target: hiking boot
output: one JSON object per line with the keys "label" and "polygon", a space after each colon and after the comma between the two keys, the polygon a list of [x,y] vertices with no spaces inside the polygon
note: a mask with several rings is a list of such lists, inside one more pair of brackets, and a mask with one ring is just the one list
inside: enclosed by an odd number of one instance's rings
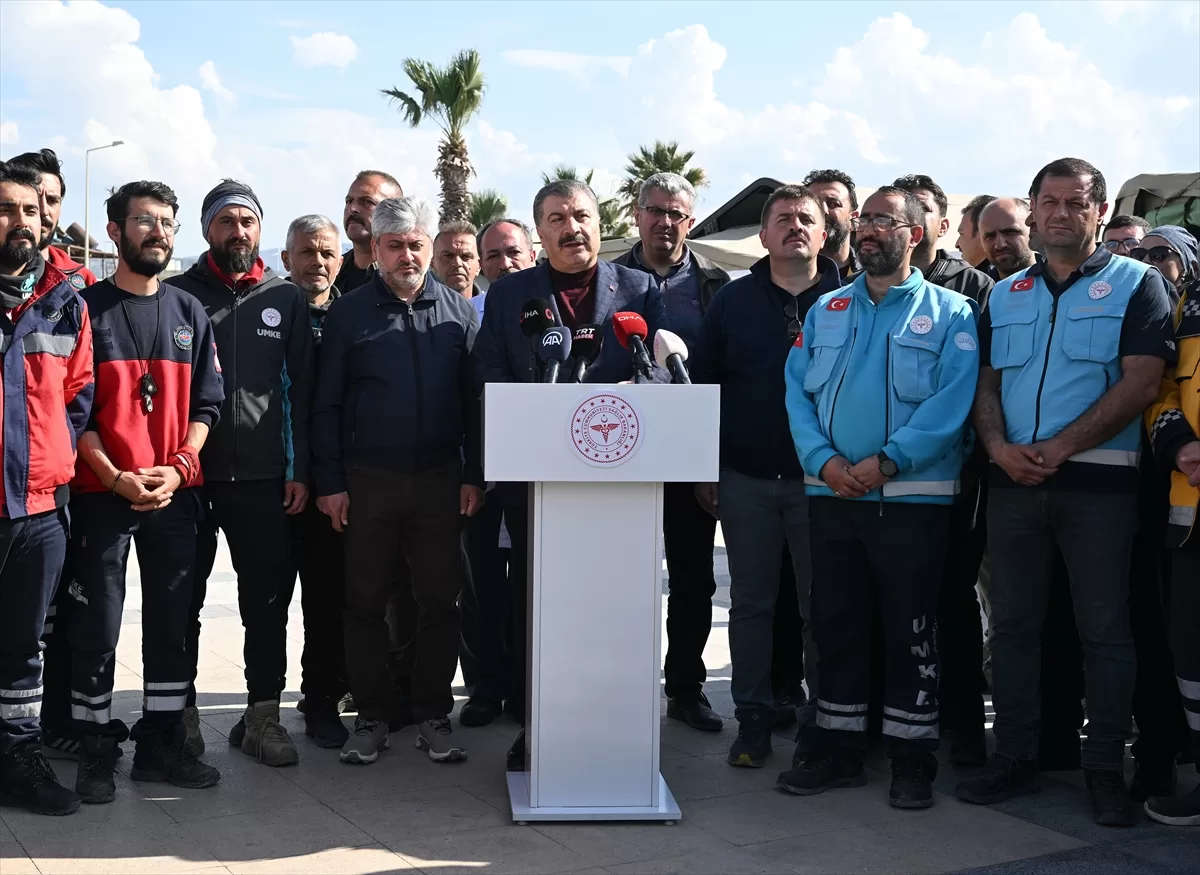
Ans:
{"label": "hiking boot", "polygon": [[1159,762],[1138,761],[1129,789],[1129,795],[1140,803],[1154,797],[1170,798],[1174,796],[1178,782],[1177,769],[1173,761]]}
{"label": "hiking boot", "polygon": [[77,775],[75,789],[82,802],[92,804],[110,803],[115,799],[115,770],[119,745],[117,738],[89,734],[83,737],[79,746]]}
{"label": "hiking boot", "polygon": [[706,696],[702,693],[690,695],[677,695],[668,699],[667,710],[667,718],[683,721],[691,727],[700,731],[711,732],[720,732],[724,726],[721,718],[712,708]]}
{"label": "hiking boot", "polygon": [[383,721],[373,720],[358,716],[355,721],[353,734],[349,736],[340,753],[341,762],[353,764],[370,764],[376,762],[380,750],[385,750],[389,748],[388,727]]}
{"label": "hiking boot", "polygon": [[1200,826],[1200,785],[1196,785],[1189,793],[1179,797],[1169,798],[1160,797],[1152,798],[1145,803],[1144,808],[1147,815],[1157,822],[1172,826]]}
{"label": "hiking boot", "polygon": [[726,760],[730,765],[753,768],[762,768],[772,751],[771,718],[764,720],[750,720],[740,723],[737,737],[732,744]]}
{"label": "hiking boot", "polygon": [[263,764],[274,767],[298,764],[298,753],[295,746],[286,730],[279,722],[279,700],[271,700],[253,704],[247,708],[243,720],[245,727],[241,748],[244,753],[255,758]]}
{"label": "hiking boot", "polygon": [[462,726],[475,727],[481,727],[489,724],[502,713],[503,707],[501,701],[479,696],[469,698],[460,709],[458,720]]}
{"label": "hiking boot", "polygon": [[14,804],[38,814],[49,815],[65,815],[77,811],[81,802],[78,794],[62,785],[47,762],[39,742],[28,742],[14,747],[0,757],[0,793]]}
{"label": "hiking boot", "polygon": [[938,766],[935,756],[916,756],[892,757],[891,762],[892,780],[889,792],[889,800],[892,807],[903,809],[920,809],[932,807],[934,803],[932,781],[936,776]]}
{"label": "hiking boot", "polygon": [[459,761],[467,759],[467,750],[454,742],[451,723],[448,717],[443,716],[420,722],[414,745],[420,750],[427,751],[430,759],[437,763]]}
{"label": "hiking boot", "polygon": [[315,700],[304,716],[306,735],[313,738],[317,746],[326,749],[340,748],[346,743],[349,737],[349,733],[336,709],[336,705],[322,707],[318,708]]}
{"label": "hiking boot", "polygon": [[976,804],[994,804],[1012,797],[1040,792],[1037,763],[1033,760],[1019,760],[996,752],[989,759],[979,774],[959,782],[955,792],[959,799]]}
{"label": "hiking boot", "polygon": [[198,709],[194,706],[183,709],[182,723],[186,733],[186,743],[192,756],[196,758],[203,756],[205,749],[205,742],[201,733],[200,720]]}
{"label": "hiking boot", "polygon": [[240,716],[238,720],[231,729],[228,736],[228,744],[232,747],[241,747],[245,738],[246,730],[245,719]]}
{"label": "hiking boot", "polygon": [[1139,808],[1130,795],[1121,770],[1106,770],[1084,769],[1093,819],[1098,825],[1129,827],[1136,825],[1139,819]]}
{"label": "hiking boot", "polygon": [[815,754],[798,767],[779,774],[776,787],[792,794],[807,796],[822,793],[829,789],[864,786],[868,781],[860,760],[838,752],[825,752]]}
{"label": "hiking boot", "polygon": [[135,728],[136,747],[130,777],[136,782],[164,782],[186,789],[203,789],[215,786],[221,780],[221,773],[215,768],[199,761],[191,751],[184,726],[178,725],[173,727],[163,727],[141,733]]}

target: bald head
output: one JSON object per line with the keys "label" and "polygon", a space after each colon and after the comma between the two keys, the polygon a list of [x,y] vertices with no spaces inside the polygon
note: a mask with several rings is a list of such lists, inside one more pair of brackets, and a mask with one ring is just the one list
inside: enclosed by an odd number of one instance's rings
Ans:
{"label": "bald head", "polygon": [[980,243],[989,261],[1004,278],[1032,265],[1035,259],[1030,244],[1030,229],[1026,222],[1031,212],[1027,201],[1015,198],[1001,198],[992,201],[985,206],[979,215],[978,224],[978,235]]}

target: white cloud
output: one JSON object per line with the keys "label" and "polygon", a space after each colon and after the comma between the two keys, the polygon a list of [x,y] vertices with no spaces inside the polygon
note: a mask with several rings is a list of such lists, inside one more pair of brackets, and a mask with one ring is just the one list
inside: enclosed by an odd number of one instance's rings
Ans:
{"label": "white cloud", "polygon": [[0,121],[0,146],[15,146],[19,141],[19,131],[16,123],[9,121]]}
{"label": "white cloud", "polygon": [[347,35],[330,32],[319,32],[306,37],[289,37],[293,48],[293,59],[303,67],[333,66],[344,69],[357,58],[358,48],[352,39]]}
{"label": "white cloud", "polygon": [[537,49],[521,49],[502,51],[502,57],[514,65],[536,69],[546,69],[565,73],[582,78],[598,69],[608,69],[623,76],[628,74],[632,58],[628,56],[605,56]]}
{"label": "white cloud", "polygon": [[217,72],[213,61],[207,60],[202,65],[199,70],[202,87],[206,90],[211,92],[221,100],[228,102],[235,102],[237,98],[234,92],[224,86]]}

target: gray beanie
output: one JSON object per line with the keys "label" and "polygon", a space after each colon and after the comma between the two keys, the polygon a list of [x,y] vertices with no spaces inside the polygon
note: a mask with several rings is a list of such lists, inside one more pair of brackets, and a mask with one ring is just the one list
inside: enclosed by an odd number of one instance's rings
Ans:
{"label": "gray beanie", "polygon": [[253,211],[261,223],[263,212],[261,205],[256,195],[248,185],[233,179],[224,179],[206,195],[202,203],[202,233],[206,238],[211,222],[222,209],[232,205],[243,206]]}
{"label": "gray beanie", "polygon": [[1164,225],[1152,229],[1146,236],[1154,235],[1165,239],[1183,262],[1188,276],[1192,279],[1196,279],[1200,273],[1200,244],[1192,233],[1179,225]]}

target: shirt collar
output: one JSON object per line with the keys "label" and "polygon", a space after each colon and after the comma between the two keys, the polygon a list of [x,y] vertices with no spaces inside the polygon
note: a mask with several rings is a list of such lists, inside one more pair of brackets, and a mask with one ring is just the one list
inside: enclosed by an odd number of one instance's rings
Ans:
{"label": "shirt collar", "polygon": [[656,274],[661,279],[670,278],[689,265],[692,259],[690,248],[685,244],[683,255],[680,260],[671,266],[665,276],[658,274],[656,270],[648,265],[642,259],[643,245],[640,240],[631,251],[631,255],[634,266],[648,273]]}

